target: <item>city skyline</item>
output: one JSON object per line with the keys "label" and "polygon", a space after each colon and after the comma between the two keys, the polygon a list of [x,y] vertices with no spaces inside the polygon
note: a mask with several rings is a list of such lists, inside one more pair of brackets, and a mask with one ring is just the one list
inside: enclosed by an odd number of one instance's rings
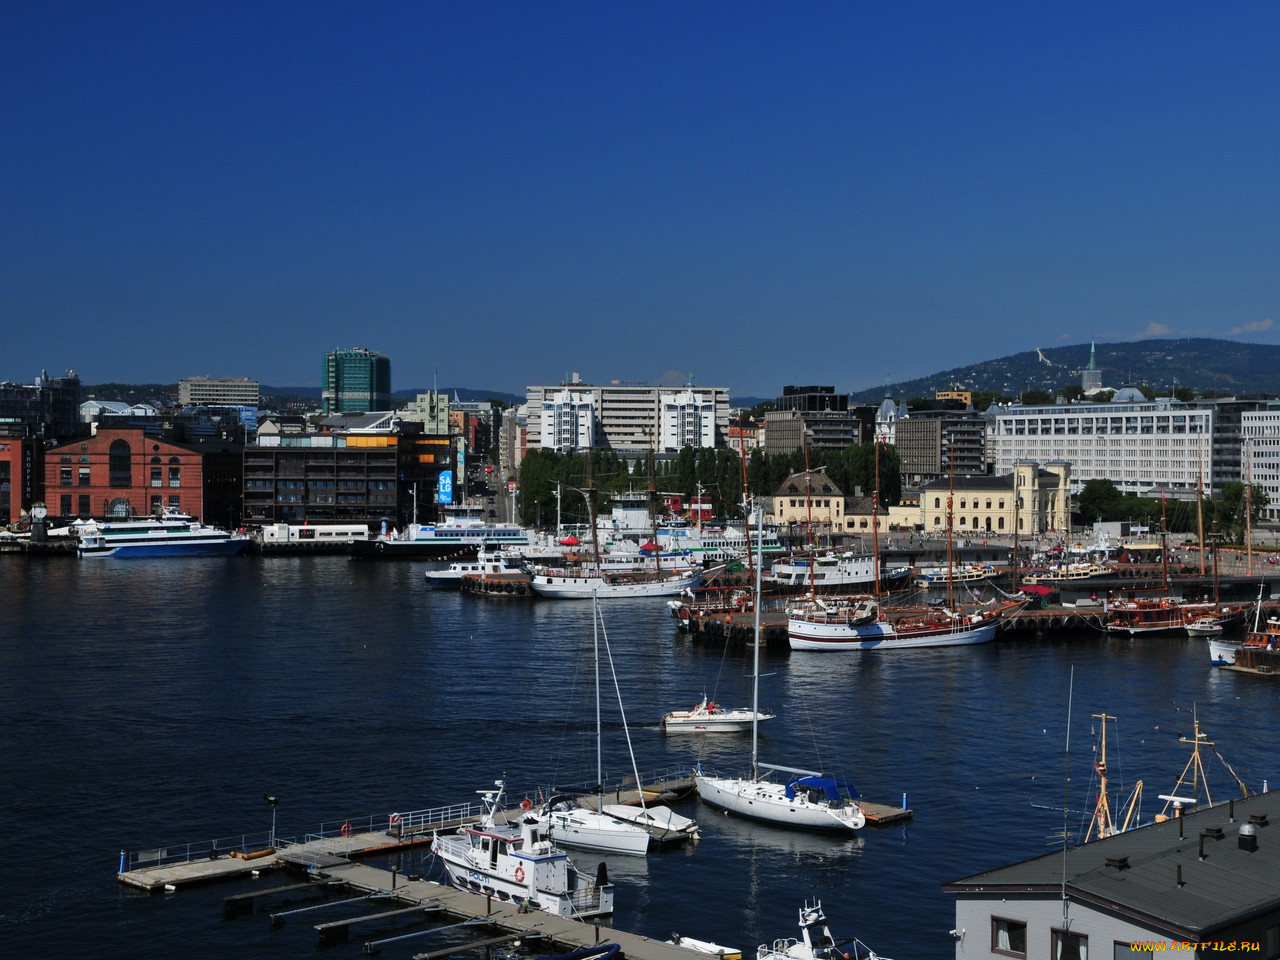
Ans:
{"label": "city skyline", "polygon": [[8,146],[3,163],[5,379],[23,380],[73,364],[85,382],[174,382],[187,376],[249,376],[274,386],[318,387],[324,352],[361,346],[393,357],[395,389],[440,382],[508,392],[568,378],[725,386],[735,395],[772,396],[783,383],[825,383],[852,392],[1021,351],[1090,341],[1208,336],[1278,344],[1275,218],[1280,9],[1263,4],[958,8],[940,3],[866,4],[526,5],[137,3],[21,6],[10,13],[0,72]]}

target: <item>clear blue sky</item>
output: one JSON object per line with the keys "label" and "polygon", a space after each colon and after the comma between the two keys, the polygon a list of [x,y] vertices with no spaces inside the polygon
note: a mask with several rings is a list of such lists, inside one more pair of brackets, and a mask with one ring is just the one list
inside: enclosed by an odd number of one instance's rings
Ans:
{"label": "clear blue sky", "polygon": [[395,389],[438,383],[512,392],[577,371],[587,381],[694,382],[769,397],[786,384],[831,384],[852,391],[1037,347],[1162,336],[1216,336],[1280,344],[1280,3],[633,2],[64,2],[8,3],[0,36],[0,311],[0,378],[28,382],[42,369],[76,368],[84,381],[174,381],[186,375],[249,376],[271,385],[317,385],[324,352],[359,345],[391,355]]}

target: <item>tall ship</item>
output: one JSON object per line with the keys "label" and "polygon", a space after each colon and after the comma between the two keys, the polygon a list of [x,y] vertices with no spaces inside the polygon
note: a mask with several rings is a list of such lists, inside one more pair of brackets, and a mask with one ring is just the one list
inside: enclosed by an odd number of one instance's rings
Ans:
{"label": "tall ship", "polygon": [[167,511],[160,516],[119,520],[91,520],[74,522],[70,527],[77,538],[77,554],[84,558],[132,558],[233,555],[244,550],[248,542],[244,535],[205,525],[187,514]]}
{"label": "tall ship", "polygon": [[483,549],[488,553],[509,549],[519,550],[529,546],[532,540],[531,532],[517,524],[486,523],[481,507],[461,507],[449,511],[441,521],[431,524],[410,523],[403,531],[390,530],[368,540],[351,542],[349,551],[353,557],[381,559],[402,559],[417,560],[473,558]]}

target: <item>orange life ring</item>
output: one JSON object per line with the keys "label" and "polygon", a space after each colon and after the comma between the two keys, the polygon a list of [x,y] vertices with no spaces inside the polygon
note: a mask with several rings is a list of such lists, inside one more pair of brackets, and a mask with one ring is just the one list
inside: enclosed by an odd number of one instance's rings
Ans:
{"label": "orange life ring", "polygon": [[343,837],[351,837],[353,830],[351,823],[344,823],[341,829],[341,833]]}
{"label": "orange life ring", "polygon": [[520,805],[522,810],[529,810],[532,808],[532,804],[529,799],[522,800]]}
{"label": "orange life ring", "polygon": [[522,883],[525,878],[525,873],[522,866],[517,866],[514,874],[514,878],[517,883]]}
{"label": "orange life ring", "polygon": [[402,821],[401,815],[397,813],[392,813],[389,817],[389,830],[400,824]]}

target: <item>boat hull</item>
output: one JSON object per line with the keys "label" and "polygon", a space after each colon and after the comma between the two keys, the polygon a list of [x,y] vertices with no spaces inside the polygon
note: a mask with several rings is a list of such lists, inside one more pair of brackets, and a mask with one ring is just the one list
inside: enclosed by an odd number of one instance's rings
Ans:
{"label": "boat hull", "polygon": [[1234,665],[1237,653],[1240,647],[1240,643],[1236,641],[1225,640],[1220,636],[1210,637],[1207,642],[1212,665],[1221,667]]}
{"label": "boat hull", "polygon": [[590,599],[594,596],[604,598],[673,596],[693,587],[698,579],[696,574],[685,575],[659,579],[625,578],[579,577],[535,574],[530,582],[531,589],[540,596],[556,599]]}
{"label": "boat hull", "polygon": [[225,556],[238,554],[246,548],[248,541],[243,538],[232,537],[183,541],[174,540],[145,543],[107,543],[99,547],[79,547],[78,552],[81,557],[88,559],[109,557],[119,559],[178,557]]}
{"label": "boat hull", "polygon": [[648,831],[633,824],[623,822],[608,814],[587,810],[553,811],[546,818],[548,834],[552,841],[560,845],[608,853],[643,855],[647,852],[650,838]]}
{"label": "boat hull", "polygon": [[856,831],[865,825],[865,816],[858,806],[833,807],[829,805],[809,803],[800,797],[787,798],[785,785],[768,781],[711,777],[699,775],[695,779],[698,791],[703,800],[717,807],[752,819],[804,829],[845,832]]}
{"label": "boat hull", "polygon": [[837,622],[819,622],[798,618],[790,618],[788,622],[788,635],[791,649],[809,651],[852,651],[893,650],[974,645],[989,642],[995,638],[998,621],[992,620],[970,628],[943,627],[935,631],[900,632],[889,622],[881,621],[864,624],[852,624]]}

